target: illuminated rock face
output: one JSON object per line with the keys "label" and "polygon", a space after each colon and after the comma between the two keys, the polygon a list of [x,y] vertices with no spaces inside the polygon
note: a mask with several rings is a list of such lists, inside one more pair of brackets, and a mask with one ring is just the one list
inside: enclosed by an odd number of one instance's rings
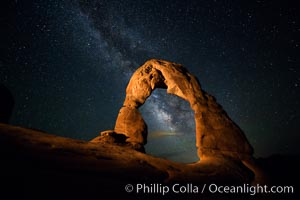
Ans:
{"label": "illuminated rock face", "polygon": [[227,156],[239,159],[251,157],[253,150],[247,139],[241,129],[233,122],[222,108],[216,101],[214,97],[202,90],[197,78],[188,72],[182,65],[162,60],[153,59],[146,62],[145,64],[138,68],[131,78],[126,89],[126,97],[123,106],[120,111],[117,119],[114,131],[119,134],[123,134],[127,136],[127,142],[141,144],[145,144],[147,139],[147,127],[141,115],[137,109],[144,104],[146,100],[156,88],[166,88],[168,93],[176,95],[184,99],[190,103],[190,106],[194,113],[196,128],[196,146],[198,149],[198,156],[202,158],[214,156]]}

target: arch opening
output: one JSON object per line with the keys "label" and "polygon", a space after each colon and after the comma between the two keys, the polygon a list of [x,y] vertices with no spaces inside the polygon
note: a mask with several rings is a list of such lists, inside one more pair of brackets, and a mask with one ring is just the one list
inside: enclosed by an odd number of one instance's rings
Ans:
{"label": "arch opening", "polygon": [[152,155],[183,163],[190,163],[198,161],[199,159],[197,155],[197,149],[195,145],[195,128],[194,113],[187,101],[173,94],[167,94],[165,89],[156,88],[139,109],[148,127],[147,145],[145,145],[146,153]]}

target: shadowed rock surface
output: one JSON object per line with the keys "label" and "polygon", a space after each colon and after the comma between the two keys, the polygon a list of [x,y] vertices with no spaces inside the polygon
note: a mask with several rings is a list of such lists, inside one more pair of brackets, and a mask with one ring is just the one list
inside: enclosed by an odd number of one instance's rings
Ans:
{"label": "shadowed rock surface", "polygon": [[[126,184],[158,184],[170,186],[175,183],[182,185],[192,184],[200,187],[205,184],[236,185],[258,183],[256,174],[244,165],[241,161],[224,157],[210,158],[203,159],[199,162],[188,164],[178,163],[144,154],[124,146],[117,145],[117,143],[124,143],[125,138],[112,136],[112,131],[102,133],[102,141],[89,142],[56,136],[39,131],[4,124],[0,124],[0,155],[1,159],[0,172],[0,179],[1,185],[0,196],[6,198],[8,194],[11,199],[19,198],[28,199],[76,199],[99,198],[108,195],[112,198],[133,199],[149,198],[162,199],[200,199],[224,199],[254,199],[250,195],[211,194],[207,191],[203,194],[197,194],[188,193],[178,194],[170,193],[164,196],[157,194],[126,193],[124,188]],[[273,169],[269,171],[275,182],[290,185],[294,184],[295,176],[287,177],[285,172],[289,171],[288,175],[297,173],[288,170],[297,169],[296,160],[290,159],[285,160],[287,165],[281,164],[280,169],[276,167],[277,160],[272,159],[268,160],[260,159],[259,163],[266,170]],[[256,195],[255,199],[293,199],[294,195]],[[104,135],[113,137],[105,141],[103,139]],[[287,164],[294,164],[292,168]]]}
{"label": "shadowed rock surface", "polygon": [[176,95],[189,102],[191,108],[194,112],[195,123],[196,127],[196,146],[198,149],[198,154],[201,159],[207,157],[226,156],[238,159],[247,159],[252,157],[253,150],[242,130],[232,121],[224,110],[216,101],[214,97],[202,90],[199,82],[196,77],[189,73],[187,69],[180,64],[170,62],[163,60],[153,59],[146,62],[145,64],[138,68],[131,78],[126,89],[126,96],[122,107],[117,118],[114,131],[119,134],[123,134],[127,136],[127,141],[133,143],[145,144],[147,140],[147,126],[138,110],[139,107],[144,104],[146,100],[156,88],[163,88],[167,89],[167,93]]}

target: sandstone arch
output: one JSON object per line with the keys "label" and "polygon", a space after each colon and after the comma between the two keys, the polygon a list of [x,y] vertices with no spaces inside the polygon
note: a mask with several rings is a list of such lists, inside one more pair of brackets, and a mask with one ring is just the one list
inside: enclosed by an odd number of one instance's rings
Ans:
{"label": "sandstone arch", "polygon": [[167,93],[173,94],[178,96],[189,102],[191,108],[194,112],[196,131],[196,146],[198,149],[198,156],[202,158],[213,156],[228,156],[234,158],[241,159],[251,157],[253,150],[242,130],[233,122],[222,108],[216,101],[214,97],[202,90],[197,78],[188,72],[182,65],[162,60],[155,59],[151,59],[137,69],[131,78],[126,89],[126,96],[122,107],[119,112],[115,125],[114,132],[118,134],[123,134],[128,137],[126,141],[135,144],[146,144],[147,140],[147,126],[142,117],[138,109],[146,100],[156,88],[163,88],[167,89]]}

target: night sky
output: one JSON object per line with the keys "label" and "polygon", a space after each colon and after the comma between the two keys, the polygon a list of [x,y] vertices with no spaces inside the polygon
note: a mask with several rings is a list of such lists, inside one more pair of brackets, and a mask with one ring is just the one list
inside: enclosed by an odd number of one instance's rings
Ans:
{"label": "night sky", "polygon": [[[10,122],[11,124],[45,131],[49,133],[67,137],[89,140],[97,136],[100,131],[113,129],[117,115],[125,97],[125,88],[133,72],[148,59],[159,58],[182,64],[199,79],[203,89],[214,96],[230,116],[242,129],[254,148],[256,157],[262,157],[274,154],[286,154],[299,153],[300,95],[299,39],[300,31],[298,1],[256,0],[243,1],[239,0],[184,1],[180,0],[148,0],[144,1],[126,0],[121,1],[109,0],[75,0],[71,1],[53,0],[16,0],[5,3],[1,0],[1,28],[0,83],[6,86],[14,96],[15,105]],[[173,95],[166,94],[166,90],[157,89],[140,109],[149,129],[149,136],[146,151],[150,154],[182,162],[197,161],[195,145],[195,127],[193,113],[187,102]]]}

